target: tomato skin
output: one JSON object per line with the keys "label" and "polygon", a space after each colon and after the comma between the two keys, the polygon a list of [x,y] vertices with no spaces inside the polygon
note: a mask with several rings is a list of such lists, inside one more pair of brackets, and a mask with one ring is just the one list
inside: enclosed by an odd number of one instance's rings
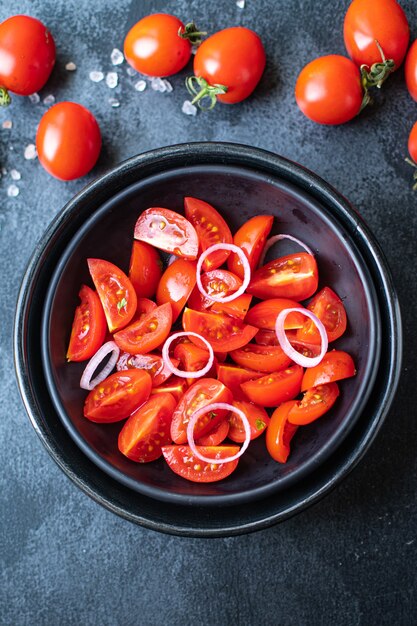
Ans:
{"label": "tomato skin", "polygon": [[299,393],[301,389],[301,383],[303,376],[303,368],[298,365],[294,365],[284,370],[272,373],[257,379],[242,383],[241,388],[250,401],[264,407],[275,407],[285,401],[294,399]]}
{"label": "tomato skin", "polygon": [[141,319],[114,334],[114,340],[120,349],[131,354],[145,354],[157,348],[167,337],[170,331],[172,323],[172,309],[170,303],[167,303],[158,307]]}
{"label": "tomato skin", "polygon": [[[333,342],[344,334],[347,324],[347,318],[345,309],[342,301],[333,290],[328,287],[324,287],[321,291],[317,293],[306,307],[315,314],[325,327],[329,342]],[[321,339],[319,331],[313,321],[308,318],[304,318],[304,325],[296,332],[296,339],[302,342],[313,344],[321,344]]]}
{"label": "tomato skin", "polygon": [[317,289],[318,283],[318,269],[315,259],[312,255],[305,253],[297,253],[284,256],[274,260],[259,268],[253,275],[250,283],[246,291],[259,299],[280,298],[286,298],[301,301],[313,295]]}
{"label": "tomato skin", "polygon": [[[222,295],[226,296],[238,290],[242,286],[242,281],[234,274],[226,270],[218,269],[205,272],[201,277],[201,282],[203,287],[209,295],[214,296]],[[215,303],[212,299],[205,296],[201,293],[197,286],[195,286],[188,300],[188,307],[202,312],[214,305]]]}
{"label": "tomato skin", "polygon": [[[186,479],[193,482],[206,483],[218,481],[227,477],[236,469],[239,459],[222,464],[210,464],[203,461],[194,456],[188,445],[174,445],[172,446],[164,446],[162,450],[164,457],[172,471]],[[198,451],[204,456],[215,459],[227,458],[236,454],[239,452],[239,446],[228,445],[226,446],[197,446]]]}
{"label": "tomato skin", "polygon": [[205,435],[197,440],[196,443],[197,446],[218,446],[225,440],[228,435],[229,429],[230,428],[229,421],[226,419],[221,422],[217,424],[217,426]]}
{"label": "tomato skin", "polygon": [[[243,224],[235,234],[233,239],[233,243],[242,249],[248,259],[251,271],[256,269],[267,239],[273,224],[274,217],[267,215],[257,215]],[[244,276],[244,272],[242,263],[237,254],[232,253],[227,260],[229,270],[233,272],[243,280]]]}
{"label": "tomato skin", "polygon": [[329,383],[310,388],[305,392],[304,397],[291,408],[288,414],[288,420],[291,424],[300,425],[306,425],[316,420],[330,410],[339,395],[339,389],[336,382]]}
{"label": "tomato skin", "polygon": [[224,314],[240,319],[242,321],[244,320],[249,310],[252,299],[252,295],[245,293],[231,301],[226,303],[216,302],[210,307],[210,311],[212,312]]}
{"label": "tomato skin", "polygon": [[[299,302],[286,298],[271,298],[255,305],[248,313],[245,319],[246,323],[250,324],[258,328],[275,331],[276,320],[279,313],[283,310],[289,308],[305,308]],[[305,316],[296,312],[288,314],[284,326],[285,330],[296,328],[301,328],[305,320]]]}
{"label": "tomato skin", "polygon": [[135,239],[147,243],[164,251],[185,259],[194,260],[197,258],[199,243],[196,231],[191,223],[185,218],[179,214],[168,209],[156,207],[152,207],[144,211],[139,217],[135,225],[134,234]]}
{"label": "tomato skin", "polygon": [[409,49],[407,55],[405,63],[405,77],[407,88],[412,98],[417,102],[417,38],[412,44]]}
{"label": "tomato skin", "polygon": [[[270,421],[270,419],[265,409],[250,402],[234,400],[233,406],[243,411],[247,418],[250,426],[250,439],[253,440],[260,436],[266,429]],[[229,439],[237,443],[242,443],[245,441],[246,435],[242,420],[238,415],[231,413],[228,419],[229,419],[230,427],[228,435]]]}
{"label": "tomato skin", "polygon": [[410,155],[414,162],[417,162],[417,121],[413,126],[413,127],[410,133],[408,141],[408,150]]}
{"label": "tomato skin", "polygon": [[172,322],[174,323],[177,319],[185,305],[196,283],[196,262],[183,259],[177,259],[166,269],[161,278],[157,289],[156,298],[157,304],[161,305],[167,302],[171,303],[172,311]]}
{"label": "tomato skin", "polygon": [[273,413],[268,427],[266,433],[266,444],[268,452],[274,460],[280,463],[286,463],[290,452],[290,443],[294,435],[298,429],[298,426],[291,424],[288,420],[288,416],[291,409],[296,405],[296,401],[289,401],[281,404]]}
{"label": "tomato skin", "polygon": [[[187,426],[191,415],[201,408],[210,404],[219,402],[230,403],[234,400],[232,394],[219,380],[208,378],[201,378],[189,388],[179,402],[173,416],[171,426],[171,436],[173,441],[178,444],[182,444],[187,442]],[[194,429],[194,436],[195,440],[203,436],[212,430],[220,422],[225,418],[228,412],[224,410],[218,410],[212,415],[204,415],[198,419]]]}
{"label": "tomato skin", "polygon": [[[157,387],[163,383],[171,377],[172,373],[165,364],[162,358],[156,354],[143,354],[133,355],[126,352],[123,352],[120,356],[116,365],[117,370],[121,371],[129,369],[140,369],[148,372],[152,380],[152,387]],[[172,362],[175,367],[178,365],[178,359],[171,359]]]}
{"label": "tomato skin", "polygon": [[[190,331],[201,335],[209,342],[215,352],[225,352],[239,348],[245,345],[254,337],[258,330],[252,326],[244,324],[241,320],[225,315],[207,312],[208,313],[199,312],[186,308],[182,318],[182,322],[184,331]],[[198,339],[190,337],[191,340],[198,345]]]}
{"label": "tomato skin", "polygon": [[308,118],[317,123],[328,125],[336,125],[346,123],[352,119],[359,113],[362,104],[363,94],[359,69],[352,60],[339,55],[328,55],[313,60],[303,68],[298,77],[295,88],[295,98],[300,109]]}
{"label": "tomato skin", "polygon": [[[202,370],[207,364],[209,360],[209,353],[207,349],[198,346],[192,343],[179,343],[174,350],[174,355],[176,359],[178,359],[181,364],[181,368],[186,372],[194,372]],[[215,362],[213,366],[206,375],[209,378],[215,370]],[[187,378],[188,384],[193,384],[196,379],[192,378]]]}
{"label": "tomato skin", "polygon": [[36,138],[36,147],[40,163],[48,173],[58,179],[67,181],[76,179],[85,175],[93,168],[97,161],[101,150],[101,135],[99,126],[94,116],[88,109],[77,103],[69,102],[61,102],[51,107],[42,117],[38,127]]}
{"label": "tomato skin", "polygon": [[51,73],[55,63],[55,44],[52,35],[42,22],[32,17],[24,15],[16,15],[7,19],[0,24],[0,85],[12,92],[19,95],[26,96],[38,91],[45,85]]}
{"label": "tomato skin", "polygon": [[251,94],[260,80],[264,70],[266,61],[265,51],[261,39],[255,32],[243,27],[232,27],[217,32],[208,38],[200,45],[194,58],[194,72],[197,77],[202,77],[211,85],[219,84],[228,87],[227,92],[216,97],[222,102],[230,104],[241,102]]}
{"label": "tomato skin", "polygon": [[301,388],[303,392],[311,388],[340,380],[354,376],[356,372],[355,366],[352,357],[346,352],[338,350],[332,350],[326,354],[318,365],[307,369],[303,377]]}
{"label": "tomato skin", "polygon": [[397,69],[402,63],[408,47],[409,39],[409,26],[405,13],[399,4],[394,0],[353,0],[348,8],[344,21],[344,41],[348,53],[357,66],[365,65],[370,66],[381,61],[381,55],[375,42],[377,40],[383,51],[386,59],[393,59]]}
{"label": "tomato skin", "polygon": [[105,315],[99,298],[96,292],[91,289],[87,286],[83,285],[80,290],[79,295],[81,302],[76,308],[67,355],[67,360],[77,362],[89,359],[94,355],[104,342],[107,330],[107,324]]}
{"label": "tomato skin", "polygon": [[135,240],[133,243],[129,271],[129,277],[135,289],[138,298],[151,298],[155,295],[162,273],[162,262],[156,249],[147,243]]}
{"label": "tomato skin", "polygon": [[105,314],[108,326],[110,332],[113,332],[127,325],[133,317],[136,311],[137,303],[137,299],[135,291],[130,281],[124,272],[114,264],[101,259],[90,259],[87,260],[89,271],[95,286]]}
{"label": "tomato skin", "polygon": [[175,376],[171,376],[170,379],[156,387],[152,388],[151,395],[158,395],[164,393],[169,393],[174,396],[175,399],[178,403],[188,388],[188,385],[186,379]]}
{"label": "tomato skin", "polygon": [[247,400],[247,399],[240,386],[240,384],[249,380],[255,380],[265,375],[263,372],[257,372],[233,365],[228,364],[218,364],[216,367],[218,380],[224,384],[232,393],[235,400]]}
{"label": "tomato skin", "polygon": [[255,342],[259,345],[271,346],[275,346],[279,345],[279,343],[275,331],[264,329],[260,329],[255,337]]}
{"label": "tomato skin", "polygon": [[159,458],[162,454],[162,446],[171,443],[170,432],[170,425],[172,414],[176,405],[176,400],[171,394],[167,393],[151,397],[136,411],[129,417],[119,434],[118,441],[118,447],[120,452],[133,461],[141,463],[150,462]]}
{"label": "tomato skin", "polygon": [[151,378],[148,373],[142,370],[133,369],[114,373],[107,378],[89,393],[85,401],[84,410],[84,416],[91,421],[99,423],[110,423],[119,421],[129,416],[147,400],[151,391]]}
{"label": "tomato skin", "polygon": [[250,343],[245,346],[236,350],[230,352],[231,359],[242,367],[252,370],[271,373],[287,368],[291,364],[291,360],[284,352],[280,346],[264,346]]}
{"label": "tomato skin", "polygon": [[135,314],[131,321],[137,321],[144,318],[144,317],[157,308],[157,304],[153,301],[147,298],[137,298],[137,305]]}
{"label": "tomato skin", "polygon": [[124,54],[127,61],[135,70],[145,75],[159,77],[170,76],[179,72],[188,62],[191,56],[191,45],[190,41],[181,37],[178,33],[180,29],[184,30],[184,23],[174,16],[167,14],[154,14],[145,17],[136,23],[129,31],[124,42]]}
{"label": "tomato skin", "polygon": [[[197,233],[200,245],[199,253],[204,252],[208,248],[213,245],[221,243],[233,243],[232,235],[229,227],[221,215],[213,206],[206,202],[193,197],[184,197],[184,204],[185,214],[187,218],[193,225]],[[226,261],[230,254],[230,251],[224,250],[219,250],[210,254],[204,261],[202,265],[204,271],[214,270],[221,266]]]}

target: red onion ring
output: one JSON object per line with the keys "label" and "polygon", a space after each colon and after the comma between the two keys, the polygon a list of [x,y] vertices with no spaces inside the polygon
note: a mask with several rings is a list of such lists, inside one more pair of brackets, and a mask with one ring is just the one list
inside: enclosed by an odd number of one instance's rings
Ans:
{"label": "red onion ring", "polygon": [[[308,309],[289,308],[281,311],[277,317],[275,326],[275,330],[279,344],[286,355],[299,365],[306,368],[315,366],[320,363],[327,351],[328,345],[328,339],[326,330],[323,324],[317,316]],[[299,312],[313,321],[319,331],[321,339],[321,349],[319,355],[315,357],[307,357],[301,354],[292,346],[285,333],[284,325],[286,317],[293,311]]]}
{"label": "red onion ring", "polygon": [[[80,387],[86,390],[90,391],[93,389],[107,377],[113,369],[119,357],[120,350],[114,341],[108,341],[100,348],[90,360],[85,368],[80,380]],[[92,381],[91,378],[98,367],[103,360],[109,353],[113,353],[106,365]]]}
{"label": "red onion ring", "polygon": [[[212,368],[214,360],[214,353],[211,344],[203,337],[197,333],[184,331],[175,333],[166,339],[162,349],[162,358],[167,368],[174,374],[183,378],[198,378],[204,376]],[[192,372],[180,370],[173,365],[170,359],[169,352],[169,347],[174,340],[183,336],[192,336],[197,338],[205,344],[209,352],[209,359],[205,367],[200,370]]]}
{"label": "red onion ring", "polygon": [[263,251],[258,264],[259,267],[263,265],[266,255],[268,251],[275,243],[284,239],[288,239],[296,243],[306,251],[310,255],[314,256],[312,251],[305,243],[289,234],[279,234],[272,237],[267,240]]}
{"label": "red onion ring", "polygon": [[[251,271],[248,259],[241,248],[233,244],[220,243],[211,246],[204,251],[200,256],[197,264],[196,273],[196,280],[199,291],[207,298],[215,302],[220,302],[224,303],[232,301],[244,293],[250,282],[251,276]],[[205,259],[213,252],[218,250],[228,250],[238,255],[242,263],[244,274],[243,282],[240,288],[235,292],[227,296],[222,296],[220,293],[218,296],[214,296],[207,293],[202,284],[201,275],[202,266]]]}
{"label": "red onion ring", "polygon": [[[228,403],[214,403],[202,407],[193,413],[187,426],[187,438],[189,447],[195,456],[200,460],[209,463],[217,465],[234,461],[242,455],[246,450],[250,442],[251,435],[249,422],[244,412],[240,409]],[[223,459],[212,459],[201,454],[198,450],[195,444],[193,431],[197,420],[203,415],[210,411],[218,410],[220,409],[229,411],[238,415],[242,420],[245,431],[245,441],[237,454]]]}

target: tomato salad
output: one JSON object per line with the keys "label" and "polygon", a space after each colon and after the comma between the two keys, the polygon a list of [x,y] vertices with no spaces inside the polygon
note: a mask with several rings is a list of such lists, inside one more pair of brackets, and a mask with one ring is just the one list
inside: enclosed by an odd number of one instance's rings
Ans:
{"label": "tomato salad", "polygon": [[[84,417],[101,425],[125,420],[118,437],[119,451],[133,462],[146,463],[163,457],[174,472],[193,482],[219,481],[232,473],[251,441],[266,432],[266,449],[275,462],[286,463],[292,439],[298,428],[320,418],[331,409],[339,395],[339,380],[356,375],[353,359],[346,352],[327,347],[346,331],[347,315],[342,301],[329,285],[318,290],[319,278],[315,256],[308,246],[288,233],[269,237],[275,219],[269,215],[260,215],[248,220],[233,236],[226,222],[214,207],[198,198],[186,197],[185,216],[164,208],[149,208],[141,214],[136,222],[129,274],[106,259],[87,259],[94,289],[82,284],[67,353],[68,362],[89,360],[79,384],[89,392],[84,403]],[[263,263],[269,249],[283,239],[289,239],[302,250]],[[171,255],[164,270],[160,250]]]}

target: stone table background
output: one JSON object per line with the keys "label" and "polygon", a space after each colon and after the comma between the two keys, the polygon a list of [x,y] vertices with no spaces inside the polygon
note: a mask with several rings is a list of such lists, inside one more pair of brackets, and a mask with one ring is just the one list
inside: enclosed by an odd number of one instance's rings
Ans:
{"label": "stone table background", "polygon": [[[346,127],[329,128],[314,125],[299,113],[292,95],[298,69],[318,54],[343,53],[342,22],[348,2],[301,0],[247,0],[243,10],[232,0],[165,0],[141,1],[131,0],[1,0],[0,21],[15,13],[28,13],[43,20],[53,32],[57,46],[57,66],[37,105],[17,96],[8,110],[0,111],[0,166],[8,171],[0,180],[1,325],[0,336],[1,413],[0,418],[0,623],[8,625],[137,625],[229,625],[414,624],[417,608],[415,577],[417,557],[416,390],[414,360],[416,352],[416,196],[411,190],[411,169],[404,163],[408,133],[417,118],[417,106],[406,93],[402,69],[384,87],[375,105]],[[391,265],[402,305],[406,338],[402,382],[390,415],[365,459],[337,489],[309,510],[280,525],[258,533],[229,539],[205,540],[166,536],[131,525],[94,503],[66,478],[43,449],[27,418],[17,390],[12,367],[11,340],[15,303],[21,277],[37,240],[64,203],[87,182],[120,161],[144,150],[190,140],[223,140],[246,143],[275,151],[316,171],[352,201],[376,234]],[[192,18],[211,31],[239,23],[254,28],[264,40],[268,57],[267,69],[255,96],[235,107],[218,106],[212,114],[189,117],[180,112],[185,97],[184,74],[172,78],[173,93],[134,90],[136,79],[126,74],[126,64],[113,69],[109,58],[113,47],[121,47],[126,32],[142,15],[158,11],[173,12],[185,20]],[[97,117],[103,133],[103,152],[93,173],[81,181],[63,183],[49,177],[36,160],[24,160],[24,148],[34,141],[37,123],[47,106],[41,101],[51,93],[58,100],[75,100],[89,107]],[[116,89],[89,80],[89,71],[117,71],[120,83]],[[414,39],[417,35],[417,4],[403,0]],[[20,195],[8,198],[7,189],[14,181]],[[74,73],[64,70],[70,60],[78,66]],[[19,182],[11,179],[12,168],[22,173]],[[112,109],[108,98],[118,99],[120,106]],[[12,129],[1,128],[6,120],[12,120]]]}

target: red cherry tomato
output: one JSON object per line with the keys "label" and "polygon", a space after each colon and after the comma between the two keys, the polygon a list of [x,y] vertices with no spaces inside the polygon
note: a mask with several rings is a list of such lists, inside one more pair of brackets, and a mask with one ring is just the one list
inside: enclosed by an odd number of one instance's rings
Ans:
{"label": "red cherry tomato", "polygon": [[210,307],[210,312],[217,313],[225,314],[229,316],[237,318],[243,321],[248,313],[250,305],[252,300],[252,296],[245,293],[231,301],[226,303],[216,302]]}
{"label": "red cherry tomato", "polygon": [[295,90],[295,98],[300,109],[309,119],[320,124],[335,125],[347,122],[354,118],[360,111],[364,94],[359,69],[352,60],[339,55],[329,55],[315,59],[303,68],[297,79]]}
{"label": "red cherry tomato", "polygon": [[265,375],[263,372],[257,372],[226,363],[224,364],[218,364],[216,367],[218,380],[224,384],[232,393],[234,398],[238,400],[247,400],[247,399],[240,386],[244,382],[251,380],[255,380]]}
{"label": "red cherry tomato", "polygon": [[172,308],[172,322],[174,323],[177,319],[185,305],[196,283],[196,262],[183,259],[177,259],[167,268],[161,278],[157,289],[156,298],[157,304],[160,305],[169,302]]}
{"label": "red cherry tomato", "polygon": [[81,301],[75,312],[67,355],[68,361],[82,361],[91,358],[103,344],[107,330],[106,318],[99,298],[96,292],[91,289],[87,286],[83,285],[79,293]]}
{"label": "red cherry tomato", "polygon": [[147,400],[150,394],[152,385],[150,376],[146,371],[134,369],[115,373],[111,375],[90,392],[86,399],[84,407],[84,416],[91,421],[101,423],[109,423],[119,421],[129,416]]}
{"label": "red cherry tomato", "polygon": [[[207,349],[198,346],[192,343],[179,343],[174,350],[174,357],[180,361],[182,370],[189,372],[194,372],[202,370],[207,364],[209,360],[209,353]],[[190,385],[197,379],[189,379]],[[207,373],[207,377],[210,377],[210,373]],[[215,365],[213,365],[213,369],[215,369]]]}
{"label": "red cherry tomato", "polygon": [[311,388],[306,391],[301,401],[295,403],[288,413],[288,421],[293,424],[298,425],[306,425],[316,420],[330,410],[339,395],[339,389],[337,383],[334,382],[326,384],[320,385]]}
{"label": "red cherry tomato", "polygon": [[[245,319],[246,322],[258,328],[274,331],[277,317],[282,310],[290,308],[298,308],[303,309],[304,307],[296,301],[285,298],[271,298],[255,305],[248,313]],[[286,330],[303,327],[305,316],[295,312],[289,314],[286,319],[284,326]]]}
{"label": "red cherry tomato", "polygon": [[303,376],[303,368],[298,365],[296,365],[280,371],[272,373],[257,379],[242,383],[241,388],[250,401],[261,406],[268,407],[274,407],[285,401],[295,398],[301,390],[301,383]]}
{"label": "red cherry tomato", "polygon": [[131,320],[136,312],[137,300],[135,291],[128,277],[115,265],[107,261],[99,259],[88,259],[88,267],[106,316],[109,331],[113,332],[127,325]]}
{"label": "red cherry tomato", "polygon": [[[251,271],[256,269],[261,255],[265,245],[266,240],[272,228],[274,217],[267,215],[259,215],[250,219],[241,226],[234,236],[233,243],[243,250],[248,259]],[[237,254],[232,253],[228,259],[228,268],[243,280],[244,274],[242,263]]]}
{"label": "red cherry tomato", "polygon": [[[347,323],[347,318],[345,309],[343,303],[334,291],[328,287],[324,287],[321,291],[317,293],[308,305],[307,308],[314,313],[323,324],[326,330],[329,342],[332,342],[342,336],[346,329]],[[304,317],[304,325],[296,332],[296,339],[300,341],[312,344],[321,344],[321,339],[320,334],[314,322],[308,318]]]}
{"label": "red cherry tomato", "polygon": [[172,323],[172,311],[170,303],[167,303],[158,307],[141,319],[114,334],[114,340],[120,349],[131,354],[145,354],[157,348],[167,337],[170,331]]}
{"label": "red cherry tomato", "polygon": [[410,133],[408,141],[408,150],[411,157],[416,164],[417,162],[417,121],[413,126],[413,127]]}
{"label": "red cherry tomato", "polygon": [[318,269],[315,259],[312,255],[305,253],[297,253],[281,257],[270,262],[257,270],[253,275],[247,291],[256,297],[264,300],[271,298],[289,298],[297,301],[301,301],[313,295],[317,289],[318,283]]}
{"label": "red cherry tomato", "polygon": [[238,103],[247,98],[253,91],[259,82],[265,67],[266,60],[264,48],[261,40],[257,34],[251,30],[243,27],[231,27],[218,32],[206,39],[199,47],[194,59],[194,71],[196,78],[201,77],[212,87],[218,85],[226,87],[227,91],[217,95],[218,100],[225,103]]}
{"label": "red cherry tomato", "polygon": [[33,17],[22,15],[16,15],[7,19],[0,24],[0,86],[16,94],[26,96],[38,91],[45,85],[52,71],[55,61],[55,45],[54,40],[50,32],[43,23]]}
{"label": "red cherry tomato", "polygon": [[179,33],[185,30],[184,24],[175,16],[167,14],[154,14],[145,17],[136,23],[127,34],[124,44],[124,54],[127,61],[136,71],[149,76],[163,77],[175,74],[185,67],[191,57],[191,43],[187,38],[183,38]]}
{"label": "red cherry tomato", "polygon": [[99,126],[95,118],[89,110],[79,104],[71,102],[61,102],[51,107],[42,117],[38,127],[36,138],[36,146],[39,160],[45,170],[53,176],[61,180],[72,180],[83,176],[89,172],[95,165],[99,156],[101,148],[101,135]]}
{"label": "red cherry tomato", "polygon": [[177,402],[181,399],[185,392],[188,388],[188,384],[186,380],[182,378],[175,376],[171,376],[169,380],[152,389],[151,395],[157,395],[163,393],[169,393],[173,395]]}
{"label": "red cherry tomato", "polygon": [[136,291],[138,298],[151,298],[155,295],[158,284],[162,274],[162,263],[157,251],[153,246],[141,241],[134,241],[133,243],[129,271],[129,277]]}
{"label": "red cherry tomato", "polygon": [[[130,369],[140,369],[148,372],[152,379],[152,387],[157,387],[166,381],[172,374],[171,370],[166,366],[163,360],[159,355],[153,354],[140,354],[134,355],[124,352],[120,356],[116,365],[118,371]],[[172,359],[172,364],[176,367],[179,362],[177,359]]]}
{"label": "red cherry tomato", "polygon": [[[205,483],[213,482],[221,480],[227,477],[236,469],[239,459],[230,462],[213,464],[202,461],[197,457],[195,457],[188,445],[175,445],[171,446],[164,446],[162,450],[164,457],[172,471],[192,482]],[[227,445],[229,446],[197,446],[198,451],[204,456],[215,459],[228,458],[239,452],[239,446]]]}
{"label": "red cherry tomato", "polygon": [[242,367],[262,372],[266,372],[270,373],[278,371],[287,367],[291,364],[291,360],[284,352],[280,346],[266,346],[249,343],[245,346],[236,350],[230,351],[230,356],[236,363]]}
{"label": "red cherry tomato", "polygon": [[406,59],[405,64],[405,74],[406,84],[409,92],[412,98],[417,102],[417,38],[412,44],[409,49]]}
{"label": "red cherry tomato", "polygon": [[[182,318],[182,322],[184,331],[191,331],[203,336],[209,342],[213,348],[214,352],[227,352],[241,347],[245,345],[254,337],[258,330],[252,326],[244,324],[241,320],[225,315],[214,313],[205,313],[199,312],[186,308]],[[199,341],[193,337],[190,337],[195,344]]]}
{"label": "red cherry tomato", "polygon": [[[187,218],[193,225],[197,233],[200,245],[199,253],[203,252],[208,248],[213,245],[221,243],[232,243],[232,236],[228,225],[216,209],[208,203],[193,197],[185,197],[184,202],[185,214]],[[230,254],[228,250],[219,250],[210,254],[204,261],[202,266],[204,271],[214,270],[221,266],[226,261]]]}
{"label": "red cherry tomato", "polygon": [[119,434],[118,441],[118,447],[121,453],[130,459],[137,462],[143,463],[152,461],[158,459],[162,454],[162,446],[171,443],[170,430],[170,423],[172,415],[176,405],[176,400],[170,393],[164,393],[150,398],[136,411],[127,420]]}
{"label": "red cherry tomato", "polygon": [[167,252],[186,259],[195,260],[197,257],[199,244],[197,234],[194,228],[190,222],[182,216],[168,209],[162,208],[149,208],[141,214],[136,223],[134,231],[134,238],[140,241],[143,241]]}
{"label": "red cherry tomato", "polygon": [[279,343],[275,331],[264,329],[260,329],[255,336],[255,341],[258,345],[273,346],[279,345]]}
{"label": "red cherry tomato", "polygon": [[408,47],[409,39],[409,26],[405,13],[399,4],[394,0],[353,0],[348,8],[344,21],[344,37],[345,45],[349,55],[357,66],[365,65],[369,67],[376,63],[381,63],[381,54],[376,44],[378,42],[386,58],[394,61],[396,69],[402,64]]}
{"label": "red cherry tomato", "polygon": [[217,446],[221,444],[227,436],[229,431],[229,421],[226,419],[221,422],[212,430],[204,436],[199,438],[195,443],[199,446]]}
{"label": "red cherry tomato", "polygon": [[[203,287],[209,295],[216,296],[221,295],[226,296],[238,290],[242,286],[242,281],[234,274],[226,270],[216,269],[204,273],[201,277],[201,282]],[[197,286],[195,286],[188,300],[188,307],[202,312],[213,305],[213,300],[203,295],[200,291]]]}
{"label": "red cherry tomato", "polygon": [[[249,402],[234,400],[233,405],[234,406],[243,411],[248,420],[250,428],[250,439],[252,440],[260,436],[266,429],[270,421],[270,419],[264,408],[261,407]],[[242,443],[245,441],[246,435],[242,420],[237,414],[231,413],[229,417],[230,428],[229,430],[228,437],[233,441],[237,443]]]}
{"label": "red cherry tomato", "polygon": [[137,305],[135,314],[131,321],[138,321],[157,308],[157,304],[153,301],[147,298],[142,298],[138,297],[137,300]]}
{"label": "red cherry tomato", "polygon": [[290,452],[290,443],[294,435],[298,429],[298,426],[291,424],[288,420],[288,416],[291,409],[296,405],[296,401],[288,401],[280,405],[273,413],[266,433],[266,444],[268,452],[274,460],[280,463],[286,463]]}
{"label": "red cherry tomato", "polygon": [[303,377],[301,388],[303,392],[313,387],[315,387],[354,376],[356,373],[355,366],[352,357],[346,352],[338,350],[332,350],[326,354],[320,363],[316,366],[307,369]]}

